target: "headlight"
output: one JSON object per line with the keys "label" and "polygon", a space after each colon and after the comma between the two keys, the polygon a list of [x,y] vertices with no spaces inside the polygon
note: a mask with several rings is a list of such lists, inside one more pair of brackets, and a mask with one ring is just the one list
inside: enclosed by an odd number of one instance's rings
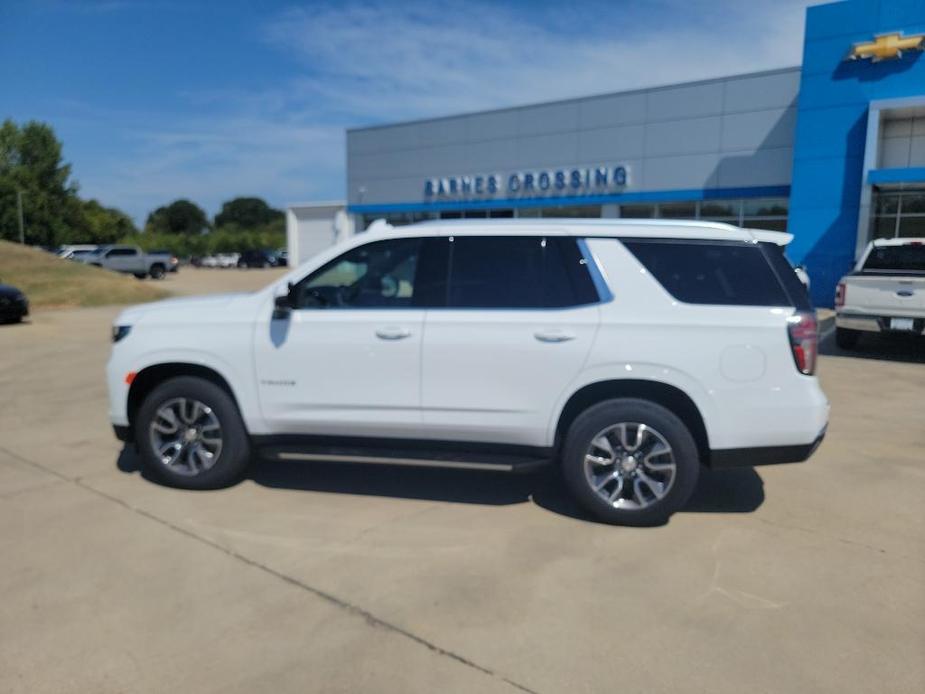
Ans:
{"label": "headlight", "polygon": [[118,342],[127,336],[131,330],[131,326],[125,325],[120,325],[112,327],[112,340],[114,343]]}

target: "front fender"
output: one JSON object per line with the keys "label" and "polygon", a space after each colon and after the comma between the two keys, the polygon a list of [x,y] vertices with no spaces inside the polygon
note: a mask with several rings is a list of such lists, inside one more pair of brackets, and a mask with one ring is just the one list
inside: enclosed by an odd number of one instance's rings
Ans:
{"label": "front fender", "polygon": [[237,368],[228,360],[212,352],[190,348],[162,348],[123,356],[115,348],[107,366],[107,378],[110,394],[110,417],[114,425],[128,425],[128,399],[130,388],[129,373],[138,374],[151,367],[167,364],[188,364],[209,369],[219,375],[228,385],[239,407],[247,429],[253,433],[259,433],[262,429],[262,418],[256,405],[257,398],[250,369]]}

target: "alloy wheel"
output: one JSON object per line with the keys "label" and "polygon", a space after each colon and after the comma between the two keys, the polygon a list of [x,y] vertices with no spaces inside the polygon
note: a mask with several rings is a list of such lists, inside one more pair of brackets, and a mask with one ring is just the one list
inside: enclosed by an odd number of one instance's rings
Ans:
{"label": "alloy wheel", "polygon": [[163,465],[176,474],[187,476],[195,476],[214,467],[222,451],[222,428],[217,416],[209,406],[195,399],[178,397],[166,401],[157,409],[149,427],[149,434],[152,450]]}
{"label": "alloy wheel", "polygon": [[639,510],[648,507],[664,498],[674,483],[677,470],[673,449],[663,435],[649,425],[636,422],[622,422],[607,427],[592,438],[584,459],[585,477],[592,490],[607,503],[617,509]]}

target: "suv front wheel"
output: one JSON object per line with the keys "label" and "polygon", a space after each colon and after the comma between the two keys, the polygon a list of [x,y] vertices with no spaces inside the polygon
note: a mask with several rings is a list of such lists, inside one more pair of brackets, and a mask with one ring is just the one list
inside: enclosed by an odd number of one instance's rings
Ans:
{"label": "suv front wheel", "polygon": [[185,376],[171,379],[156,387],[144,400],[136,418],[135,434],[145,469],[151,476],[168,485],[188,489],[211,489],[230,485],[241,477],[250,459],[250,443],[235,402],[225,390],[211,382],[200,378]]}
{"label": "suv front wheel", "polygon": [[591,407],[578,416],[568,430],[562,456],[563,473],[570,490],[583,507],[605,522],[634,526],[646,526],[664,524],[672,514],[684,506],[696,487],[700,465],[696,444],[689,430],[675,414],[660,405],[646,400],[626,398],[605,401]]}

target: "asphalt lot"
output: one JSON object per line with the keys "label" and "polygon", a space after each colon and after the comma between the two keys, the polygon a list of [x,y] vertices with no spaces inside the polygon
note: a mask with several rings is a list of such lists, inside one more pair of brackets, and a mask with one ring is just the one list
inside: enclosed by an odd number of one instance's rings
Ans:
{"label": "asphalt lot", "polygon": [[[109,324],[118,307],[39,313],[28,324],[0,328],[0,692],[246,692],[496,692],[925,692],[925,354],[912,343],[890,343],[885,357],[841,355],[827,339],[819,373],[834,408],[828,438],[810,463],[705,475],[690,507],[659,529],[617,528],[590,522],[569,502],[553,474],[511,477],[496,474],[379,467],[259,463],[245,482],[225,491],[197,493],[161,488],[139,475],[135,457],[113,438],[107,421],[103,369],[109,350]],[[182,293],[256,288],[280,271],[184,270],[166,285]]]}

